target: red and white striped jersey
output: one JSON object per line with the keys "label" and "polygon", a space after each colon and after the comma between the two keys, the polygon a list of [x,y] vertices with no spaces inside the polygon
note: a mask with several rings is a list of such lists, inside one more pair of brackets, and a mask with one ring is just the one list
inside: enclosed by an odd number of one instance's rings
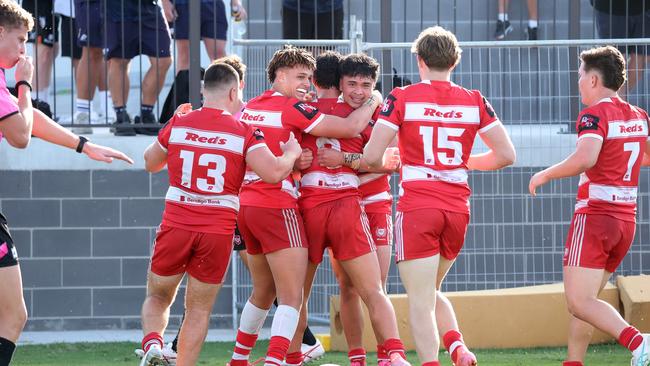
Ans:
{"label": "red and white striped jersey", "polygon": [[[369,139],[369,134],[362,134],[356,137],[343,139],[320,137],[304,134],[302,138],[301,146],[311,150],[314,158],[310,167],[302,171],[300,190],[301,195],[299,201],[300,209],[309,209],[326,202],[330,202],[347,196],[359,196],[359,180],[356,171],[346,166],[330,168],[320,166],[317,157],[318,148],[329,148],[339,151],[351,153],[361,153],[365,144]],[[330,114],[345,118],[355,110],[350,105],[341,100],[330,109]]]}
{"label": "red and white striped jersey", "polygon": [[501,123],[491,106],[479,91],[466,89],[451,82],[426,80],[419,83],[403,87],[395,88],[385,100],[379,115],[378,123],[398,131],[399,148],[402,165],[401,172],[400,195],[398,210],[404,212],[424,208],[438,208],[454,212],[469,213],[469,197],[472,191],[468,185],[467,163],[477,133],[485,132]]}
{"label": "red and white striped jersey", "polygon": [[[279,144],[288,140],[291,131],[300,142],[303,131],[307,133],[322,121],[324,117],[317,108],[308,103],[302,102],[295,98],[291,98],[269,89],[261,95],[249,101],[241,115],[240,121],[260,129],[264,134],[266,143],[271,151],[277,156],[283,155]],[[242,205],[271,208],[297,208],[297,192],[290,175],[280,183],[274,184],[264,183],[253,171],[247,170],[245,180],[240,196]]]}
{"label": "red and white striped jersey", "polygon": [[596,164],[585,172],[581,174],[577,196],[577,202],[575,208],[576,213],[606,214],[627,221],[636,221],[636,211],[637,189],[641,163],[643,159],[648,138],[648,115],[645,111],[626,102],[617,97],[602,99],[596,104],[583,110],[577,119],[576,126],[578,133],[578,139],[589,138],[596,138],[603,142]]}
{"label": "red and white striped jersey", "polygon": [[225,234],[229,234],[234,230],[239,203],[238,196],[246,168],[245,158],[247,153],[265,145],[262,132],[235,120],[228,112],[204,107],[184,115],[176,115],[159,131],[158,142],[167,153],[169,183],[162,223],[167,226],[181,228],[192,231]]}

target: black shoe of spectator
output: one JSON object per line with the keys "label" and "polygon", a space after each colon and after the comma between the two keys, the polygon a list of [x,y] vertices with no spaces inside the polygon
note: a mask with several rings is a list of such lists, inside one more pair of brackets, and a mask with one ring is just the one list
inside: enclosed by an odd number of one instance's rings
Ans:
{"label": "black shoe of spectator", "polygon": [[155,116],[152,114],[144,114],[141,116],[137,116],[134,118],[135,132],[138,134],[150,136],[157,136],[159,130],[161,126],[156,120]]}
{"label": "black shoe of spectator", "polygon": [[114,136],[135,136],[136,134],[135,130],[131,122],[130,116],[125,112],[116,115],[116,120],[113,125],[114,129]]}
{"label": "black shoe of spectator", "polygon": [[509,21],[503,21],[497,20],[497,24],[496,28],[495,37],[497,40],[501,40],[505,38],[507,34],[511,32],[513,28]]}
{"label": "black shoe of spectator", "polygon": [[536,27],[528,27],[527,30],[527,39],[533,41],[534,41],[538,40],[537,33],[538,28]]}

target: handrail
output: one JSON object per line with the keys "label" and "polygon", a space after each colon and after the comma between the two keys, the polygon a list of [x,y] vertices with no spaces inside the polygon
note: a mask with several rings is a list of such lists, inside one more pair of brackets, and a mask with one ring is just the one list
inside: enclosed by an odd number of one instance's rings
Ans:
{"label": "handrail", "polygon": [[[650,38],[633,38],[629,39],[571,39],[563,40],[513,41],[476,41],[458,42],[462,48],[475,48],[496,47],[503,48],[526,47],[539,47],[562,46],[591,46],[607,44],[612,44],[617,46],[646,44],[650,46]],[[410,48],[413,42],[378,43],[376,42],[364,42],[362,47],[363,51],[375,49],[396,48]]]}

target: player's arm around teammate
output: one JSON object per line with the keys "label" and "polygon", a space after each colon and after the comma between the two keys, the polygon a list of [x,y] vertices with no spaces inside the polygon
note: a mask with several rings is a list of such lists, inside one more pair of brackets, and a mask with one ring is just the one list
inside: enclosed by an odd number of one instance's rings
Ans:
{"label": "player's arm around teammate", "polygon": [[650,335],[644,335],[625,321],[617,311],[607,303],[598,299],[598,295],[623,259],[632,244],[636,225],[636,203],[640,166],[648,164],[648,116],[645,111],[622,100],[617,93],[625,82],[625,58],[615,47],[607,46],[584,51],[580,56],[581,61],[578,84],[582,102],[588,107],[580,113],[576,125],[578,139],[575,151],[563,161],[535,174],[529,182],[529,192],[535,196],[537,188],[555,179],[580,175],[575,212],[568,235],[564,256],[564,284],[568,308],[572,316],[570,320],[568,350],[565,365],[574,366],[582,365],[594,327],[618,339],[619,343],[632,351],[632,366],[647,366],[650,362]]}

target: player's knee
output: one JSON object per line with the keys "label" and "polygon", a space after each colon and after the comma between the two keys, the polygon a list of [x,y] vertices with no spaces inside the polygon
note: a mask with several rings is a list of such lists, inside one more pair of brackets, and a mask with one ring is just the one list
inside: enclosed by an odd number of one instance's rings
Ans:
{"label": "player's knee", "polygon": [[2,327],[11,333],[19,334],[23,329],[26,323],[28,318],[28,314],[26,309],[24,305],[14,306],[16,307],[9,306],[4,309],[0,313],[0,324],[2,324]]}
{"label": "player's knee", "polygon": [[161,57],[163,58],[158,58],[154,60],[152,67],[157,67],[159,71],[165,71],[169,69],[172,63],[172,58],[170,57]]}
{"label": "player's knee", "polygon": [[344,281],[345,282],[340,282],[340,294],[341,298],[351,299],[358,298],[359,296],[356,290],[352,284]]}
{"label": "player's knee", "polygon": [[286,291],[282,293],[278,293],[278,303],[290,306],[300,310],[303,300],[302,288],[300,291]]}
{"label": "player's knee", "polygon": [[585,300],[582,298],[575,296],[567,296],[566,300],[567,304],[567,308],[570,314],[574,316],[579,319],[583,319],[582,315],[585,304]]}

